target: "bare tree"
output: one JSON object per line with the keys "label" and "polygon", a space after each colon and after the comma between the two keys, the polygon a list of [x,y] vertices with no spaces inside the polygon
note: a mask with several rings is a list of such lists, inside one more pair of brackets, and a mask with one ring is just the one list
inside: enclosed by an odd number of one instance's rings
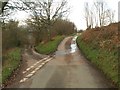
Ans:
{"label": "bare tree", "polygon": [[106,25],[110,24],[108,23],[113,23],[114,21],[114,12],[110,9],[108,8],[106,3],[103,1],[97,1],[92,4],[94,5],[91,5],[91,8],[87,1],[84,6],[85,13],[85,17],[87,28],[88,29],[93,28],[95,26],[96,27],[101,26],[99,27]]}
{"label": "bare tree", "polygon": [[106,8],[106,3],[102,1],[96,1],[98,2],[94,2],[94,4],[96,8],[98,13],[99,25],[102,26],[103,26],[105,22],[105,18]]}
{"label": "bare tree", "polygon": [[106,11],[106,15],[108,18],[109,23],[113,23],[114,21],[114,11],[113,11],[109,9]]}
{"label": "bare tree", "polygon": [[16,1],[12,1],[7,3],[5,10],[9,9],[16,10],[24,10],[24,11],[29,13],[32,18],[31,21],[32,19],[31,24],[32,24],[34,20],[34,27],[38,29],[37,30],[41,31],[39,30],[41,30],[41,26],[44,26],[44,29],[47,30],[48,41],[49,40],[51,39],[51,28],[53,25],[57,20],[57,19],[65,17],[67,14],[68,16],[69,9],[71,8],[67,7],[67,0],[58,0],[60,1],[54,0],[34,0],[33,2],[29,2],[26,0],[18,0]]}
{"label": "bare tree", "polygon": [[1,9],[0,14],[3,13],[4,9],[4,8],[8,2],[8,0],[7,0],[4,2],[0,1]]}
{"label": "bare tree", "polygon": [[94,17],[93,12],[91,9],[89,18],[90,22],[91,28],[93,28],[94,21]]}
{"label": "bare tree", "polygon": [[53,0],[48,0],[45,2],[41,3],[42,8],[42,12],[45,12],[45,14],[41,13],[41,17],[43,21],[44,21],[47,26],[48,35],[49,41],[51,37],[51,31],[50,30],[52,29],[50,29],[53,24],[54,24],[57,19],[63,17],[63,16],[67,11],[68,13],[68,9],[65,9],[67,2],[68,1],[62,0],[61,3],[56,7],[57,8],[53,10],[52,5],[54,3]]}
{"label": "bare tree", "polygon": [[85,11],[85,17],[87,28],[93,28],[94,22],[94,17],[95,19],[94,12],[91,7],[90,8],[88,2],[86,2],[84,7]]}
{"label": "bare tree", "polygon": [[90,16],[89,11],[89,6],[87,1],[84,6],[85,12],[85,17],[87,28],[89,27],[89,14]]}
{"label": "bare tree", "polygon": [[57,19],[64,17],[66,14],[67,16],[67,14],[69,10],[69,8],[67,8],[67,2],[66,0],[62,0],[59,2],[58,2],[54,0],[35,0],[35,1],[30,3],[23,1],[24,6],[23,4],[24,8],[25,7],[24,11],[27,7],[27,10],[32,12],[31,15],[34,19],[35,21],[36,19],[38,23],[35,24],[45,24],[48,34],[48,38],[50,41],[51,37],[51,26],[55,23]]}

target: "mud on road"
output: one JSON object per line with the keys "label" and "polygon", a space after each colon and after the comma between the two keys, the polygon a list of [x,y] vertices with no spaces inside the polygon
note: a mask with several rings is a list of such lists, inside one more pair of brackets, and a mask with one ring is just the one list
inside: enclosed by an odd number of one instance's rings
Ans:
{"label": "mud on road", "polygon": [[[33,76],[26,81],[22,83],[18,83],[10,86],[13,88],[48,88],[111,88],[112,86],[111,84],[106,78],[99,70],[92,66],[92,65],[83,55],[79,50],[77,47],[74,52],[71,52],[71,43],[73,43],[73,36],[70,37],[67,37],[62,41],[58,47],[57,51],[55,53],[55,58],[48,63],[41,69],[37,71],[38,72],[33,75],[35,76]],[[34,62],[35,61],[39,61],[34,58],[30,56],[29,55],[28,53],[24,54],[29,56],[26,58],[30,60],[28,61],[33,61],[33,63],[31,62],[27,63],[28,65],[32,65]]]}
{"label": "mud on road", "polygon": [[46,86],[48,88],[109,88],[113,87],[112,85],[101,72],[90,63],[78,49],[78,47],[75,52],[71,53],[71,49],[70,45],[73,43],[72,38],[74,37],[67,37],[67,39],[66,37],[64,41],[63,39],[63,42],[59,45],[58,50],[57,52],[61,51],[62,50],[63,52],[67,52],[62,55],[57,53],[56,57],[56,62],[58,61],[59,64],[57,64],[56,69],[54,72],[54,73],[48,82]]}
{"label": "mud on road", "polygon": [[15,71],[7,82],[4,87],[7,88],[13,88],[11,87],[18,88],[19,86],[19,82],[24,76],[23,71],[35,63],[43,58],[47,57],[47,55],[42,55],[37,53],[37,51],[36,53],[34,49],[25,49],[22,53],[21,58],[21,62],[17,70],[15,70]]}

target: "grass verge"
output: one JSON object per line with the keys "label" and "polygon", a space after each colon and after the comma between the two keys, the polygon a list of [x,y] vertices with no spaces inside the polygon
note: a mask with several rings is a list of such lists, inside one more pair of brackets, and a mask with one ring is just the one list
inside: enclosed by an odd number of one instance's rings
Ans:
{"label": "grass verge", "polygon": [[80,37],[80,35],[77,39],[77,42],[78,46],[80,49],[84,54],[87,58],[89,60],[93,63],[101,70],[102,70],[103,73],[111,80],[112,80],[112,82],[116,85],[118,85],[118,53],[117,49],[115,52],[115,50],[111,51],[106,51],[108,50],[98,48],[94,48],[94,47],[92,43],[91,44],[87,44],[83,41],[82,40]]}
{"label": "grass verge", "polygon": [[42,54],[49,54],[54,52],[54,50],[55,52],[60,42],[63,40],[64,36],[56,36],[58,37],[54,37],[53,40],[43,44],[41,43],[37,46],[35,47],[36,51]]}
{"label": "grass verge", "polygon": [[2,64],[3,62],[2,73],[2,83],[4,83],[11,75],[15,69],[19,66],[21,58],[21,52],[20,48],[15,48],[11,50],[10,50],[4,55],[3,56],[3,60]]}

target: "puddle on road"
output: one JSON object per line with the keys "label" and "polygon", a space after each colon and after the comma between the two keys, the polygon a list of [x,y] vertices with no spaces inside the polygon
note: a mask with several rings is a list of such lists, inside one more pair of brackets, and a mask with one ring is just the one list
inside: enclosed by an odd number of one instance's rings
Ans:
{"label": "puddle on road", "polygon": [[77,48],[76,40],[78,36],[76,36],[72,39],[71,43],[71,47],[70,45],[71,49],[70,53],[72,53],[76,52]]}
{"label": "puddle on road", "polygon": [[63,56],[69,54],[71,50],[70,49],[66,50],[56,51],[56,56]]}
{"label": "puddle on road", "polygon": [[56,51],[56,56],[62,56],[72,53],[76,52],[77,48],[76,40],[78,36],[75,36],[72,40],[71,42],[70,49],[64,50]]}

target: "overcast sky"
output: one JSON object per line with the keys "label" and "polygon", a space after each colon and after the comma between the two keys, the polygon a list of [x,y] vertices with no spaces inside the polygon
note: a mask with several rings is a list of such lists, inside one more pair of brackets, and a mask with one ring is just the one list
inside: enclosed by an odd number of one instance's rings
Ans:
{"label": "overcast sky", "polygon": [[[78,30],[82,29],[86,29],[86,25],[84,17],[84,10],[83,12],[84,8],[84,4],[85,2],[89,2],[90,5],[93,1],[96,1],[94,0],[88,0],[90,1],[86,0],[68,0],[68,4],[71,8],[70,13],[68,17],[69,20],[70,18],[70,21],[74,22]],[[118,21],[118,3],[120,0],[104,0],[107,4],[110,9],[115,10],[115,21]],[[16,12],[15,18],[21,20],[23,20],[29,15],[21,11],[17,13]]]}

